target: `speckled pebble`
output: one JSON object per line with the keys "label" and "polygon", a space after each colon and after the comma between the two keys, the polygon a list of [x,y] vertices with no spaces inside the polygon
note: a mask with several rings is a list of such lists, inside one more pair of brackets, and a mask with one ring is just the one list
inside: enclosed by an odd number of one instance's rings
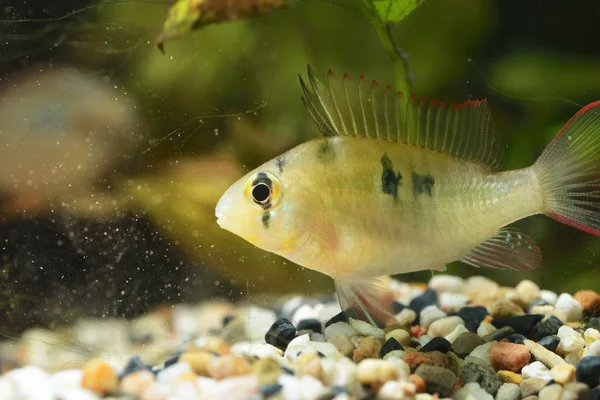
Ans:
{"label": "speckled pebble", "polygon": [[[504,383],[498,390],[496,395],[495,400],[521,400],[521,394],[519,385],[512,383]],[[475,399],[479,399],[476,396]]]}
{"label": "speckled pebble", "polygon": [[426,382],[428,394],[438,393],[442,397],[446,397],[451,394],[455,385],[456,377],[452,371],[444,368],[426,364],[422,364],[415,370],[415,375],[420,376]]}
{"label": "speckled pebble", "polygon": [[541,389],[546,385],[548,381],[540,378],[535,377],[531,377],[523,380],[523,381],[520,385],[521,396],[526,397],[532,395],[538,394]]}
{"label": "speckled pebble", "polygon": [[382,347],[382,342],[372,336],[368,336],[360,339],[358,347],[354,350],[352,359],[356,362],[359,362],[365,359],[370,358],[378,358]]}

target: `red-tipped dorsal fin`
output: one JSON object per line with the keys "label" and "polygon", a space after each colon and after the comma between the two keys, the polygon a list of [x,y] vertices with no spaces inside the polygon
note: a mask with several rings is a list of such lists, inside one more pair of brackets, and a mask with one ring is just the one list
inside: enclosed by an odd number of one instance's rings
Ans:
{"label": "red-tipped dorsal fin", "polygon": [[330,77],[334,77],[335,76],[332,69],[328,69],[328,74]]}
{"label": "red-tipped dorsal fin", "polygon": [[379,85],[376,80],[373,80],[371,84],[373,88],[378,88],[379,86]]}
{"label": "red-tipped dorsal fin", "polygon": [[430,107],[437,107],[438,103],[437,100],[432,99],[430,102]]}
{"label": "red-tipped dorsal fin", "polygon": [[404,93],[401,91],[397,91],[396,96],[401,99],[402,98],[404,98]]}
{"label": "red-tipped dorsal fin", "polygon": [[425,105],[427,104],[427,100],[426,97],[421,97],[420,102],[423,104],[421,105]]}
{"label": "red-tipped dorsal fin", "polygon": [[410,100],[412,101],[416,101],[417,97],[415,93],[411,93],[410,96]]}
{"label": "red-tipped dorsal fin", "polygon": [[349,74],[348,73],[344,73],[343,75],[343,79],[346,80],[351,80],[351,78]]}
{"label": "red-tipped dorsal fin", "polygon": [[393,90],[391,86],[389,85],[388,84],[385,88],[386,93],[391,93]]}

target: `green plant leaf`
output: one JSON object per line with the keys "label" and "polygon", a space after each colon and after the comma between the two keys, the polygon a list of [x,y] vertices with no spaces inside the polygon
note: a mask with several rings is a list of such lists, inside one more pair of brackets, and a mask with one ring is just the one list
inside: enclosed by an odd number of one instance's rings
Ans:
{"label": "green plant leaf", "polygon": [[419,6],[423,2],[420,0],[362,0],[363,2],[368,3],[367,6],[372,9],[380,21],[386,24],[399,22],[404,19]]}

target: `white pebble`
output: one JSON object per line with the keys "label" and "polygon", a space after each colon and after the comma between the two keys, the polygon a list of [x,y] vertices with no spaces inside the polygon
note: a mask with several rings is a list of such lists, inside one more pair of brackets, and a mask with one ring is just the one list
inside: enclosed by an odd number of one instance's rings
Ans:
{"label": "white pebble", "polygon": [[[206,393],[206,390],[203,390],[203,398],[205,398],[204,394],[210,394],[209,399],[229,399],[234,392],[237,398],[242,399],[246,399],[258,394],[260,388],[257,376],[253,375],[243,375],[241,376],[237,376],[224,379],[218,382],[214,386],[210,386],[210,393]],[[176,397],[179,399],[186,399],[186,397]]]}
{"label": "white pebble", "polygon": [[311,305],[305,304],[304,304],[297,309],[292,317],[291,322],[294,326],[297,326],[298,322],[305,319],[313,319],[317,317],[317,315],[314,310],[314,309]]}
{"label": "white pebble", "polygon": [[466,332],[470,332],[469,331],[465,326],[461,324],[456,327],[452,332],[445,336],[445,339],[452,343],[456,340],[459,335]]}
{"label": "white pebble", "polygon": [[470,299],[466,296],[458,293],[444,292],[439,295],[439,299],[440,307],[441,308],[448,311],[457,311],[461,308],[465,306]]}
{"label": "white pebble", "polygon": [[272,357],[276,359],[283,357],[283,351],[275,346],[268,344],[260,344],[257,346],[253,346],[252,350],[251,355],[261,358]]}
{"label": "white pebble", "polygon": [[187,381],[184,380],[176,383],[172,389],[172,398],[180,399],[193,400],[200,399],[200,393],[197,386],[195,382]]}
{"label": "white pebble", "polygon": [[496,331],[497,329],[490,323],[482,321],[479,326],[476,333],[481,337],[485,336]]}
{"label": "white pebble", "polygon": [[330,343],[324,342],[311,342],[307,345],[307,349],[313,348],[317,352],[322,353],[325,357],[332,358],[339,358],[343,357],[334,345]]}
{"label": "white pebble", "polygon": [[186,362],[178,362],[165,368],[160,371],[157,375],[157,381],[159,382],[170,383],[176,378],[180,376],[185,373],[192,372],[190,365]]}
{"label": "white pebble", "polygon": [[439,274],[433,276],[429,281],[428,285],[430,288],[435,290],[438,294],[447,292],[452,293],[461,293],[464,285],[464,280],[461,278],[456,276],[445,274]]}
{"label": "white pebble", "polygon": [[590,345],[588,346],[584,355],[584,357],[591,356],[600,356],[600,340],[594,342]]}
{"label": "white pebble", "polygon": [[396,315],[396,319],[399,324],[404,325],[409,325],[413,323],[416,319],[416,313],[412,309],[406,308]]}
{"label": "white pebble", "polygon": [[68,369],[70,370],[65,370],[54,373],[51,377],[52,387],[54,391],[57,395],[57,397],[64,397],[63,393],[71,389],[76,389],[81,387],[81,382],[83,375],[83,371],[76,369]]}
{"label": "white pebble", "polygon": [[523,367],[521,373],[524,379],[535,377],[533,378],[538,378],[542,379],[546,381],[550,381],[552,379],[550,375],[550,371],[545,365],[538,361],[532,363]]}
{"label": "white pebble", "polygon": [[358,333],[356,329],[349,324],[345,322],[336,322],[326,327],[324,333],[327,338],[333,337],[340,332],[348,337],[352,337]]}
{"label": "white pebble", "polygon": [[432,323],[445,317],[447,317],[447,313],[446,313],[441,310],[435,305],[431,305],[424,308],[420,313],[420,325],[425,329],[429,329],[429,327]]}
{"label": "white pebble", "polygon": [[488,393],[476,382],[471,382],[466,384],[460,389],[455,392],[452,398],[454,400],[466,400],[470,398],[481,400],[494,400],[493,396]]}
{"label": "white pebble", "polygon": [[416,386],[412,383],[408,381],[404,380],[399,380],[397,381],[387,381],[379,390],[377,394],[377,398],[389,400],[403,400],[412,399],[416,391]]}
{"label": "white pebble", "polygon": [[557,336],[560,338],[560,345],[566,353],[576,352],[580,350],[585,346],[585,342],[582,336],[576,331],[572,328],[566,325],[562,325],[558,330]]}
{"label": "white pebble", "polygon": [[53,391],[48,389],[51,388],[51,379],[50,375],[40,368],[36,366],[29,366],[12,370],[5,374],[3,380],[13,387],[13,392],[16,396],[15,399],[48,400],[53,400],[55,397]]}
{"label": "white pebble", "polygon": [[315,313],[317,313],[317,319],[321,321],[327,321],[336,315],[341,312],[340,307],[338,302],[330,302],[323,305],[319,304],[315,306]]}
{"label": "white pebble", "polygon": [[540,295],[540,290],[539,286],[535,283],[529,280],[523,280],[516,285],[515,290],[518,297],[521,302],[526,305],[530,304],[533,301],[539,299]]}
{"label": "white pebble", "polygon": [[453,331],[458,325],[464,325],[464,321],[460,317],[456,316],[450,316],[434,321],[430,326],[428,330],[428,334],[433,337],[439,336],[443,337],[447,335]]}
{"label": "white pebble", "polygon": [[264,335],[277,319],[275,312],[268,309],[255,306],[250,306],[250,307],[242,311],[240,317],[247,322],[246,328],[247,330],[247,335],[251,341],[257,341],[264,340]]}
{"label": "white pebble", "polygon": [[597,330],[593,328],[589,328],[587,329],[586,329],[583,336],[585,341],[586,345],[589,345],[594,342],[600,340],[600,332]]}
{"label": "white pebble", "polygon": [[284,354],[285,359],[291,362],[295,361],[299,353],[303,351],[307,346],[310,341],[309,334],[304,334],[299,336],[298,336],[291,341],[288,345]]}
{"label": "white pebble", "polygon": [[366,336],[372,336],[382,341],[385,337],[385,333],[384,330],[376,327],[364,321],[359,320],[351,318],[349,318],[350,325],[357,331],[359,335]]}
{"label": "white pebble", "polygon": [[101,398],[93,392],[86,390],[82,388],[72,388],[67,390],[57,393],[57,398],[60,398],[62,400],[98,400]]}
{"label": "white pebble", "polygon": [[558,298],[555,305],[556,310],[558,311],[567,318],[567,321],[562,322],[575,322],[581,320],[582,316],[582,306],[574,297],[567,293],[562,293]]}
{"label": "white pebble", "polygon": [[540,293],[540,298],[545,301],[554,306],[557,300],[558,296],[555,292],[547,290],[541,290]]}
{"label": "white pebble", "polygon": [[328,375],[325,361],[331,361],[327,359],[322,360],[322,364],[324,368],[326,376],[326,383],[333,386],[339,386],[346,387],[350,383],[356,381],[357,369],[357,365],[353,361],[345,357],[334,363],[334,369]]}
{"label": "white pebble", "polygon": [[474,292],[485,293],[490,296],[492,296],[496,294],[499,288],[499,284],[492,280],[486,277],[482,276],[474,276],[469,278],[465,281],[465,285],[463,289],[463,293],[469,293]]}
{"label": "white pebble", "polygon": [[574,366],[575,366],[579,363],[580,359],[580,352],[578,351],[573,351],[565,356],[564,358],[565,362]]}

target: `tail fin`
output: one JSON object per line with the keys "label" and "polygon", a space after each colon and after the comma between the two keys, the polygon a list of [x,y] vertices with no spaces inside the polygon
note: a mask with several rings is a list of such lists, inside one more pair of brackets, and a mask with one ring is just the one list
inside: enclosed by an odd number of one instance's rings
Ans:
{"label": "tail fin", "polygon": [[537,174],[542,192],[543,204],[543,213],[558,221],[600,237],[600,100],[584,107],[571,118],[555,138],[547,147],[533,166]]}

